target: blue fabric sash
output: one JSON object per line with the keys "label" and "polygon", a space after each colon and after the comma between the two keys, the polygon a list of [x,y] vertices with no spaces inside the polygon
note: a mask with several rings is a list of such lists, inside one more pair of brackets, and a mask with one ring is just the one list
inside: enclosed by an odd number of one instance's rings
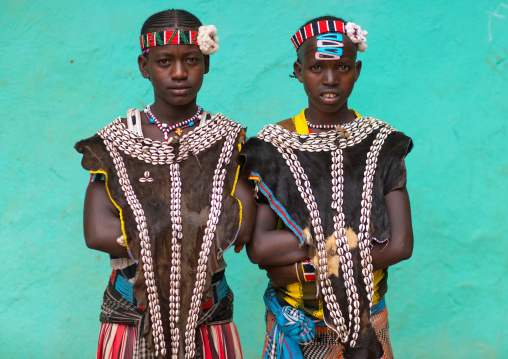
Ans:
{"label": "blue fabric sash", "polygon": [[[305,315],[304,313],[291,306],[281,306],[276,297],[275,292],[272,286],[268,285],[263,297],[267,311],[276,317],[275,323],[271,331],[268,339],[267,348],[264,359],[304,359],[300,348],[300,344],[308,344],[315,336],[315,326],[326,326],[325,321],[317,319],[313,320]],[[371,308],[371,315],[375,314],[384,309],[386,305],[384,296],[381,301]]]}
{"label": "blue fabric sash", "polygon": [[307,344],[315,337],[315,326],[312,320],[300,311],[290,306],[281,306],[277,300],[275,294],[274,289],[269,285],[264,295],[264,299],[267,310],[276,317],[275,323],[270,333],[268,340],[266,353],[264,359],[284,359],[288,358],[297,359],[304,359],[300,348],[300,344]]}

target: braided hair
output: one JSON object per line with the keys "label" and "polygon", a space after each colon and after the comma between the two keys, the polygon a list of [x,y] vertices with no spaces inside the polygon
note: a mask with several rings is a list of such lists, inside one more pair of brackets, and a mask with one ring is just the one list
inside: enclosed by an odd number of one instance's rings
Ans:
{"label": "braided hair", "polygon": [[[299,29],[313,22],[328,20],[329,21],[339,21],[344,23],[345,25],[347,22],[341,18],[329,15],[325,15],[327,16],[323,16],[312,19],[307,22],[300,27]],[[289,77],[294,78],[296,78],[296,75],[294,71],[293,70],[293,74],[289,75]],[[301,63],[297,55],[297,62]]]}
{"label": "braided hair", "polygon": [[189,12],[184,10],[176,9],[170,9],[163,11],[159,12],[152,15],[145,21],[141,29],[141,35],[159,30],[165,28],[188,28],[193,30],[197,30],[202,24],[200,20],[196,16]]}
{"label": "braided hair", "polygon": [[[197,30],[202,24],[200,20],[194,15],[186,10],[176,9],[169,9],[151,15],[144,23],[141,29],[141,35],[170,28],[187,28],[193,30]],[[148,56],[148,52],[143,52],[143,56],[147,58]],[[205,58],[210,56],[208,55],[204,55]]]}
{"label": "braided hair", "polygon": [[312,19],[301,26],[303,27],[313,22],[322,21],[326,21],[324,20],[331,21],[340,21],[344,23],[347,23],[344,19],[337,17],[329,15],[325,15],[327,16],[323,16]]}

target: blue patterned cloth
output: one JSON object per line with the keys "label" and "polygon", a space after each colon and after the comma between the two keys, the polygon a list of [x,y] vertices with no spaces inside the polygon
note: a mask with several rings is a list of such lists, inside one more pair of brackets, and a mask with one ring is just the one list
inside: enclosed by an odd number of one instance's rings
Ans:
{"label": "blue patterned cloth", "polygon": [[315,336],[315,326],[312,320],[306,316],[300,311],[290,306],[281,306],[277,300],[273,288],[269,285],[264,295],[264,299],[267,310],[276,317],[275,323],[270,333],[268,340],[266,353],[264,359],[284,359],[288,358],[297,359],[304,359],[300,348],[300,344],[305,344],[310,342]]}

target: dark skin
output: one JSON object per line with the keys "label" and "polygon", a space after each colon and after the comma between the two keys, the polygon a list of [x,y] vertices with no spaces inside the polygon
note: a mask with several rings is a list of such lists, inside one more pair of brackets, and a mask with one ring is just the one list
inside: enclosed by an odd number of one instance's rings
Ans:
{"label": "dark skin", "polygon": [[[204,76],[209,70],[209,56],[203,55],[197,45],[168,45],[152,47],[147,55],[139,55],[138,60],[139,69],[143,77],[149,79],[154,89],[154,103],[151,107],[152,112],[159,121],[171,125],[184,121],[194,115],[197,110],[197,95],[202,85]],[[100,181],[90,183],[86,191],[84,207],[84,232],[86,244],[89,248],[112,254],[119,257],[128,257],[127,249],[117,243],[117,238],[122,235],[118,210],[110,200],[104,182]],[[243,213],[241,227],[235,245],[242,245],[249,241],[254,225],[254,220],[256,216],[256,207],[253,201],[252,189],[247,180],[240,176],[236,188],[234,196],[241,201]],[[147,116],[142,111],[142,129],[145,137],[160,141],[164,140],[163,132],[154,124],[149,123]],[[183,135],[191,131],[196,127],[189,127],[182,130]],[[183,28],[179,30],[195,30]],[[169,134],[177,137],[173,132]]]}
{"label": "dark skin", "polygon": [[[295,75],[303,85],[309,99],[309,106],[305,113],[306,118],[313,124],[344,124],[354,120],[355,115],[349,111],[347,101],[361,72],[361,62],[356,60],[356,47],[348,37],[343,35],[343,56],[338,60],[316,60],[317,41],[315,37],[305,41],[298,51],[298,60],[294,64]],[[300,275],[296,275],[295,264],[309,258],[309,246],[300,244],[296,236],[289,230],[277,230],[278,217],[267,203],[259,205],[252,239],[247,246],[247,252],[251,261],[266,271],[273,287],[287,286],[303,278],[301,266],[297,266]],[[413,248],[413,236],[409,198],[406,186],[392,191],[385,196],[385,202],[388,214],[392,236],[387,244],[374,243],[371,251],[374,270],[386,268],[411,257]],[[313,129],[314,132],[321,132],[326,130]]]}
{"label": "dark skin", "polygon": [[[343,124],[354,120],[355,116],[348,109],[347,101],[360,74],[362,65],[361,61],[356,61],[357,52],[355,46],[348,37],[343,35],[343,54],[339,60],[317,60],[315,56],[317,48],[317,41],[316,37],[306,40],[298,50],[298,60],[294,64],[294,71],[297,78],[304,85],[304,89],[308,97],[309,106],[305,113],[307,119],[313,124],[319,125],[326,124]],[[325,130],[316,129],[317,133]]]}

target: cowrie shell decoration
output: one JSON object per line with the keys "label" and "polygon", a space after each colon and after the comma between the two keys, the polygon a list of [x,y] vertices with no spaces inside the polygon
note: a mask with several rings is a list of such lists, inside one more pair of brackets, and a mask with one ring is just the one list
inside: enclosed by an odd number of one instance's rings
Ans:
{"label": "cowrie shell decoration", "polygon": [[142,177],[138,180],[143,183],[148,182],[150,183],[153,182],[153,178],[150,178],[150,174],[149,171],[145,171],[144,173],[144,177]]}

